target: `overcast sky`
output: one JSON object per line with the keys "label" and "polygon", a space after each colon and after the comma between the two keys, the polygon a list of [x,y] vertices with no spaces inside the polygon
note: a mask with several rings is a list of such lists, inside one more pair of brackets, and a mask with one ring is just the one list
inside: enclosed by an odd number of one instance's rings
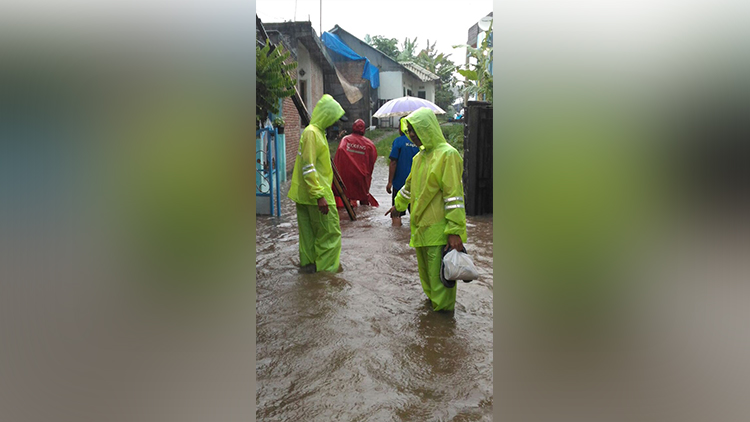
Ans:
{"label": "overcast sky", "polygon": [[425,48],[428,38],[431,44],[436,41],[436,50],[451,55],[450,59],[457,64],[464,64],[465,49],[452,49],[453,45],[466,44],[469,28],[494,9],[492,0],[466,0],[456,1],[434,0],[382,0],[370,1],[352,0],[256,0],[256,12],[263,22],[279,22],[295,20],[295,8],[297,21],[311,21],[314,29],[320,37],[320,13],[322,1],[322,31],[329,31],[337,24],[346,31],[363,40],[367,34],[371,36],[379,35],[398,39],[400,50],[405,37],[417,39],[417,51]]}

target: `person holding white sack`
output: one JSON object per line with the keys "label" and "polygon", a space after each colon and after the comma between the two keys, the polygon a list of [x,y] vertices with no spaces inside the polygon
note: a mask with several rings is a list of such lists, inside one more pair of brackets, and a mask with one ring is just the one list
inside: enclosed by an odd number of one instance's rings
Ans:
{"label": "person holding white sack", "polygon": [[433,111],[427,108],[420,108],[403,119],[401,123],[403,131],[413,143],[420,147],[420,151],[413,158],[411,171],[404,185],[396,195],[395,204],[386,214],[396,215],[410,207],[411,211],[410,227],[411,233],[409,245],[416,249],[421,284],[435,311],[454,311],[457,287],[449,288],[442,283],[440,274],[443,252],[450,248],[460,251],[464,249],[463,244],[467,239],[462,178],[463,170],[463,160],[458,151],[446,142]]}

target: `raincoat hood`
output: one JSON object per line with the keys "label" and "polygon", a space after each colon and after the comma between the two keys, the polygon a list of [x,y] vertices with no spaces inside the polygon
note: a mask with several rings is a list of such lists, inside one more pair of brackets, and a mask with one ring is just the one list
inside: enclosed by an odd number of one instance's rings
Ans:
{"label": "raincoat hood", "polygon": [[341,105],[328,94],[324,94],[320,101],[316,105],[313,110],[310,124],[324,130],[328,128],[343,116],[345,112]]}
{"label": "raincoat hood", "polygon": [[353,127],[353,133],[361,135],[364,135],[365,129],[365,123],[362,119],[358,119],[354,122]]}
{"label": "raincoat hood", "polygon": [[[430,108],[422,107],[405,117],[401,122],[401,130],[408,136],[408,129],[407,122],[412,125],[425,150],[429,151],[437,147],[438,145],[446,143],[434,112]],[[413,142],[415,140],[409,139]]]}
{"label": "raincoat hood", "polygon": [[411,217],[409,225],[411,232],[410,246],[417,248],[431,246],[445,246],[448,235],[458,235],[466,243],[466,227],[463,184],[462,185],[463,165],[463,158],[457,150],[446,142],[433,111],[426,108],[420,108],[407,116],[402,124],[403,130],[407,130],[406,122],[411,124],[423,147],[412,159],[411,172],[394,200],[397,211],[402,212],[410,206]]}

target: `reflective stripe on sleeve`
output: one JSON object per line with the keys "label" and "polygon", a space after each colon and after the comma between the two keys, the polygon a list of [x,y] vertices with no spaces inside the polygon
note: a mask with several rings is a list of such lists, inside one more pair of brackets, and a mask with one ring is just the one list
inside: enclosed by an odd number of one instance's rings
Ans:
{"label": "reflective stripe on sleeve", "polygon": [[316,172],[316,169],[312,168],[312,169],[305,171],[301,174],[305,175],[313,172]]}
{"label": "reflective stripe on sleeve", "polygon": [[446,203],[454,201],[463,201],[463,197],[451,197],[449,198],[445,198],[444,201]]}
{"label": "reflective stripe on sleeve", "polygon": [[410,199],[410,192],[402,188],[400,191],[399,191],[402,196],[407,199]]}
{"label": "reflective stripe on sleeve", "polygon": [[449,205],[444,208],[447,210],[448,210],[456,208],[464,208],[464,205],[462,204],[458,204],[456,205]]}

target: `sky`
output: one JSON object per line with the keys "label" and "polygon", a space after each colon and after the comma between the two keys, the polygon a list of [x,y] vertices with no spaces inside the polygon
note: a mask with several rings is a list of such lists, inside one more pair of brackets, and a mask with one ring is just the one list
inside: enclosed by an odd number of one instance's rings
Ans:
{"label": "sky", "polygon": [[381,35],[385,37],[398,39],[400,49],[405,38],[417,38],[417,51],[426,47],[427,39],[431,43],[436,42],[435,48],[439,52],[451,54],[450,59],[457,64],[464,64],[465,49],[452,49],[453,45],[466,44],[469,28],[493,10],[493,0],[465,0],[459,1],[431,0],[388,0],[372,1],[350,0],[256,0],[256,12],[263,22],[295,21],[295,9],[297,21],[311,21],[314,29],[320,37],[321,11],[322,3],[322,31],[328,31],[338,24],[342,28],[362,40],[369,34],[370,36]]}

